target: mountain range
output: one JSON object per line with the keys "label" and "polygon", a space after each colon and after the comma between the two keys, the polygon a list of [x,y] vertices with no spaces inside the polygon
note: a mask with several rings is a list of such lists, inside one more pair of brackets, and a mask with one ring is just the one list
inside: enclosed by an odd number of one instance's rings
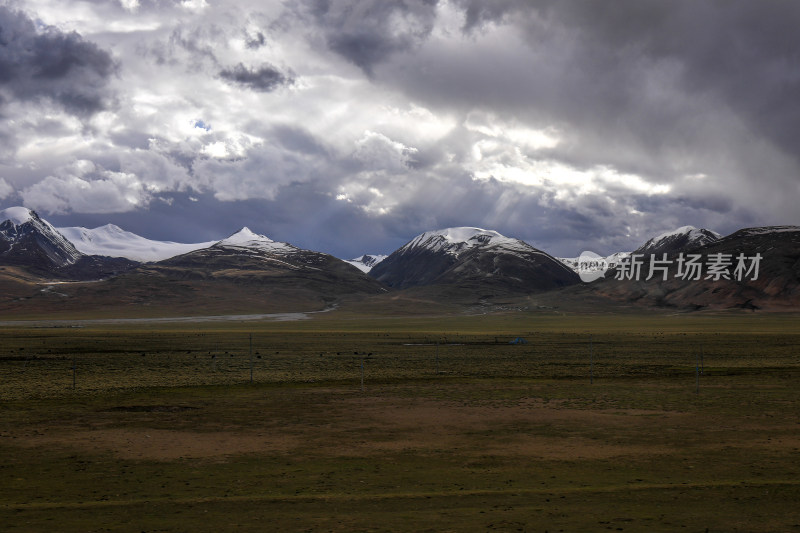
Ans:
{"label": "mountain range", "polygon": [[[580,306],[587,297],[619,305],[688,309],[732,308],[761,309],[800,309],[800,227],[790,226],[743,229],[724,238],[713,231],[686,226],[658,235],[632,252],[618,252],[588,265],[582,258],[555,258],[521,240],[507,237],[495,231],[469,227],[450,228],[422,233],[389,255],[366,255],[347,261],[268,238],[245,228],[223,240],[188,244],[150,240],[109,224],[98,228],[56,228],[27,208],[13,207],[0,211],[0,313],[52,313],[94,310],[134,315],[150,312],[186,313],[307,311],[328,309],[347,302],[365,302],[377,306],[402,300],[438,304],[446,301],[467,304],[521,300],[537,295],[554,306]],[[615,272],[633,257],[642,259],[645,273],[650,267],[650,259],[675,258],[690,252],[694,254],[761,254],[759,279],[679,279],[675,263],[662,279],[616,279]],[[577,273],[583,268],[610,269],[603,280],[582,284]]]}
{"label": "mountain range", "polygon": [[557,258],[577,273],[581,270],[604,270],[608,268],[615,268],[632,254],[648,255],[652,254],[659,255],[666,253],[688,252],[713,243],[720,239],[722,235],[707,229],[699,229],[692,226],[685,226],[663,233],[650,239],[641,246],[632,252],[617,252],[605,257],[591,257],[587,256],[567,258]]}

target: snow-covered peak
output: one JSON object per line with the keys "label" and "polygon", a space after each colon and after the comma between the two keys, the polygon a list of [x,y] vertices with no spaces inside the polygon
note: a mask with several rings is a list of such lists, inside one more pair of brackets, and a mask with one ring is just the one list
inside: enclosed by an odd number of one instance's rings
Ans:
{"label": "snow-covered peak", "polygon": [[687,225],[678,228],[674,230],[665,232],[652,239],[654,242],[668,238],[686,235],[692,240],[703,239],[707,238],[709,233],[718,239],[721,238],[721,235],[711,230],[703,229],[699,229],[691,225]]}
{"label": "snow-covered peak", "polygon": [[242,229],[229,237],[218,242],[215,246],[234,248],[243,248],[263,251],[285,253],[293,252],[299,249],[287,243],[274,241],[268,237],[254,232],[244,226]]}
{"label": "snow-covered peak", "polygon": [[354,259],[344,261],[359,269],[363,272],[367,273],[376,265],[385,259],[388,255],[372,255],[366,254]]}
{"label": "snow-covered peak", "polygon": [[441,251],[456,256],[465,251],[476,247],[501,246],[517,250],[534,250],[534,248],[519,240],[506,237],[495,231],[471,227],[456,227],[426,232],[416,237],[397,251],[405,252],[417,249],[425,249],[436,252]]}
{"label": "snow-covered peak", "polygon": [[706,245],[715,242],[721,238],[721,235],[713,231],[706,229],[699,229],[693,226],[683,226],[674,230],[665,232],[649,240],[642,246],[636,250],[636,253],[646,254],[665,253],[670,253],[689,248],[694,248]]}
{"label": "snow-covered peak", "polygon": [[62,266],[73,264],[80,259],[81,254],[70,241],[45,220],[40,218],[35,212],[24,207],[11,207],[0,211],[0,239],[11,244],[11,250],[15,244],[33,235],[39,248],[55,265]]}
{"label": "snow-covered peak", "polygon": [[32,220],[34,217],[34,213],[27,208],[19,206],[10,207],[0,211],[0,222],[9,220],[16,225],[21,225]]}
{"label": "snow-covered peak", "polygon": [[99,227],[95,229],[99,229],[109,234],[128,235],[136,235],[126,231],[119,227],[114,224],[110,224],[110,223]]}
{"label": "snow-covered peak", "polygon": [[214,245],[216,241],[188,244],[169,241],[161,241],[151,240],[131,232],[126,231],[112,223],[97,228],[89,229],[82,227],[72,227],[58,228],[59,232],[72,242],[79,251],[88,255],[99,255],[113,257],[122,257],[141,262],[155,262]]}
{"label": "snow-covered peak", "polygon": [[436,231],[429,233],[439,234],[449,241],[454,243],[467,242],[478,237],[499,238],[506,238],[496,231],[472,227],[454,227]]}
{"label": "snow-covered peak", "polygon": [[246,246],[252,243],[262,242],[271,243],[276,242],[271,239],[263,235],[254,233],[247,227],[243,227],[242,229],[219,242],[226,245],[234,246],[239,245]]}

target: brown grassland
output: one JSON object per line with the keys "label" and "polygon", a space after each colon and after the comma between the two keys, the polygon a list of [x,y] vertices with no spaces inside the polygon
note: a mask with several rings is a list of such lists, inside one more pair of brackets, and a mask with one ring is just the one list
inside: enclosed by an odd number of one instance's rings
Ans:
{"label": "brown grassland", "polygon": [[[561,315],[520,311],[481,315],[394,318],[337,311],[297,321],[257,321],[90,324],[9,324],[0,329],[0,530],[9,531],[800,531],[800,334],[797,316],[773,314],[665,315]],[[528,344],[508,344],[521,335]]]}

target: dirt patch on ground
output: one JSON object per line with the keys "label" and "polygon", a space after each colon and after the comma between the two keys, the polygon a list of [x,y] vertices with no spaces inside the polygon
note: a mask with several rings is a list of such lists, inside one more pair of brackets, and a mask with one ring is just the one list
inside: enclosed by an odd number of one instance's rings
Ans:
{"label": "dirt patch on ground", "polygon": [[[462,453],[522,456],[556,459],[596,459],[627,455],[661,453],[653,447],[633,447],[586,435],[587,431],[603,435],[625,426],[634,427],[656,423],[652,417],[632,416],[544,405],[540,402],[522,402],[516,405],[498,406],[462,405],[451,401],[399,398],[347,398],[337,398],[325,406],[324,415],[312,421],[297,419],[287,413],[283,418],[266,420],[254,414],[251,424],[235,426],[164,429],[164,419],[160,419],[160,428],[148,428],[141,418],[136,419],[136,426],[123,427],[128,413],[133,417],[142,413],[150,413],[178,419],[187,408],[161,405],[114,407],[95,414],[91,420],[82,419],[80,423],[32,428],[15,433],[15,444],[26,446],[62,446],[100,453],[110,452],[122,458],[169,461],[184,458],[210,458],[252,453],[269,454],[297,453],[333,456],[357,456],[402,452],[426,453],[432,450],[459,449]],[[663,417],[676,415],[658,414]]]}
{"label": "dirt patch on ground", "polygon": [[[305,405],[267,417],[254,409],[252,417],[239,418],[236,424],[220,424],[219,420],[199,421],[197,428],[175,424],[176,429],[167,429],[163,418],[158,428],[148,428],[146,420],[133,418],[143,413],[178,421],[189,408],[164,405],[131,405],[107,409],[73,424],[32,428],[14,432],[14,444],[25,446],[63,446],[99,453],[111,453],[126,459],[171,461],[183,458],[216,458],[244,454],[295,454],[329,456],[365,456],[390,453],[426,453],[451,449],[470,456],[488,455],[556,460],[594,459],[669,454],[675,451],[668,440],[642,441],[642,435],[656,435],[705,425],[696,415],[664,411],[630,410],[607,410],[569,408],[557,402],[528,399],[505,405],[470,405],[454,401],[425,398],[343,396],[331,398],[322,391],[316,391],[317,396],[301,398]],[[770,440],[758,435],[743,440],[740,432],[722,429],[718,439],[698,445],[706,448],[739,447],[795,449],[800,445],[795,437],[776,436]]]}
{"label": "dirt patch on ground", "polygon": [[416,451],[458,449],[459,453],[524,456],[552,459],[598,459],[630,455],[669,453],[668,447],[634,446],[604,441],[601,437],[593,438],[585,433],[609,434],[622,427],[637,428],[657,424],[656,419],[675,418],[683,416],[672,413],[634,412],[606,412],[565,408],[534,401],[502,406],[469,406],[447,401],[356,398],[343,402],[350,417],[339,420],[334,431],[351,437],[346,439],[329,439],[323,434],[306,436],[307,442],[313,441],[319,449],[331,454],[356,456],[383,451]]}
{"label": "dirt patch on ground", "polygon": [[208,458],[253,453],[285,453],[297,447],[299,443],[295,436],[283,434],[254,434],[238,431],[197,432],[154,429],[128,428],[81,430],[60,429],[41,434],[41,433],[17,440],[18,444],[34,446],[62,446],[100,453],[111,452],[122,458],[131,459],[168,461],[186,458]]}

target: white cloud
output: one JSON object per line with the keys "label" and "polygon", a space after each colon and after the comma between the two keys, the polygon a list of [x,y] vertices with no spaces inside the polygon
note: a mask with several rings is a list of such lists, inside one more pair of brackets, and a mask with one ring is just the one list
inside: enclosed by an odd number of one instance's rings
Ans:
{"label": "white cloud", "polygon": [[50,176],[38,183],[22,191],[21,195],[25,205],[37,210],[53,214],[62,214],[70,212],[91,213],[113,213],[130,211],[147,203],[148,197],[133,175],[118,173],[107,173],[104,179],[88,180],[74,176],[63,178]]}
{"label": "white cloud", "polygon": [[516,121],[503,121],[496,114],[477,111],[471,111],[463,124],[468,131],[478,133],[486,137],[500,140],[510,143],[523,150],[537,150],[556,147],[560,142],[555,128],[534,129]]}
{"label": "white cloud", "polygon": [[224,159],[230,156],[225,143],[221,141],[215,141],[217,142],[210,143],[206,145],[202,148],[201,153],[210,157],[220,159]]}
{"label": "white cloud", "polygon": [[193,173],[198,189],[211,191],[219,201],[232,201],[252,199],[274,199],[281,188],[293,182],[306,182],[319,171],[319,163],[314,157],[286,152],[274,146],[258,146],[251,147],[242,157],[221,159],[205,157],[196,159],[193,165]]}
{"label": "white cloud", "polygon": [[135,174],[109,171],[98,167],[89,161],[79,160],[68,166],[61,168],[58,175],[52,175],[26,188],[20,193],[25,205],[33,209],[52,214],[63,214],[71,212],[90,213],[110,213],[130,211],[147,204],[151,197]]}
{"label": "white cloud", "polygon": [[121,5],[127,10],[133,13],[134,13],[138,10],[139,6],[139,0],[120,0]]}
{"label": "white cloud", "polygon": [[531,129],[503,123],[491,115],[477,115],[472,112],[465,122],[465,128],[479,137],[471,146],[471,160],[466,165],[472,172],[474,179],[483,180],[495,179],[501,182],[520,184],[531,188],[531,192],[547,192],[548,201],[570,205],[576,197],[588,195],[616,196],[629,194],[662,195],[671,192],[672,186],[668,183],[652,183],[643,177],[632,173],[621,172],[612,166],[599,164],[583,169],[555,159],[537,154],[542,149],[555,147],[560,143],[551,131]]}
{"label": "white cloud", "polygon": [[166,155],[152,149],[136,149],[120,153],[120,169],[124,174],[135,176],[145,190],[154,193],[165,191],[182,191],[193,186],[193,181],[186,168],[178,164]]}
{"label": "white cloud", "polygon": [[4,199],[11,195],[14,191],[14,189],[4,178],[0,178],[0,199]]}
{"label": "white cloud", "polygon": [[384,171],[392,173],[407,172],[417,149],[392,140],[383,134],[371,131],[365,131],[363,137],[356,141],[353,157],[363,163],[367,170],[376,171]]}
{"label": "white cloud", "polygon": [[181,3],[181,7],[188,10],[195,11],[202,11],[208,7],[208,3],[204,0],[183,0]]}

